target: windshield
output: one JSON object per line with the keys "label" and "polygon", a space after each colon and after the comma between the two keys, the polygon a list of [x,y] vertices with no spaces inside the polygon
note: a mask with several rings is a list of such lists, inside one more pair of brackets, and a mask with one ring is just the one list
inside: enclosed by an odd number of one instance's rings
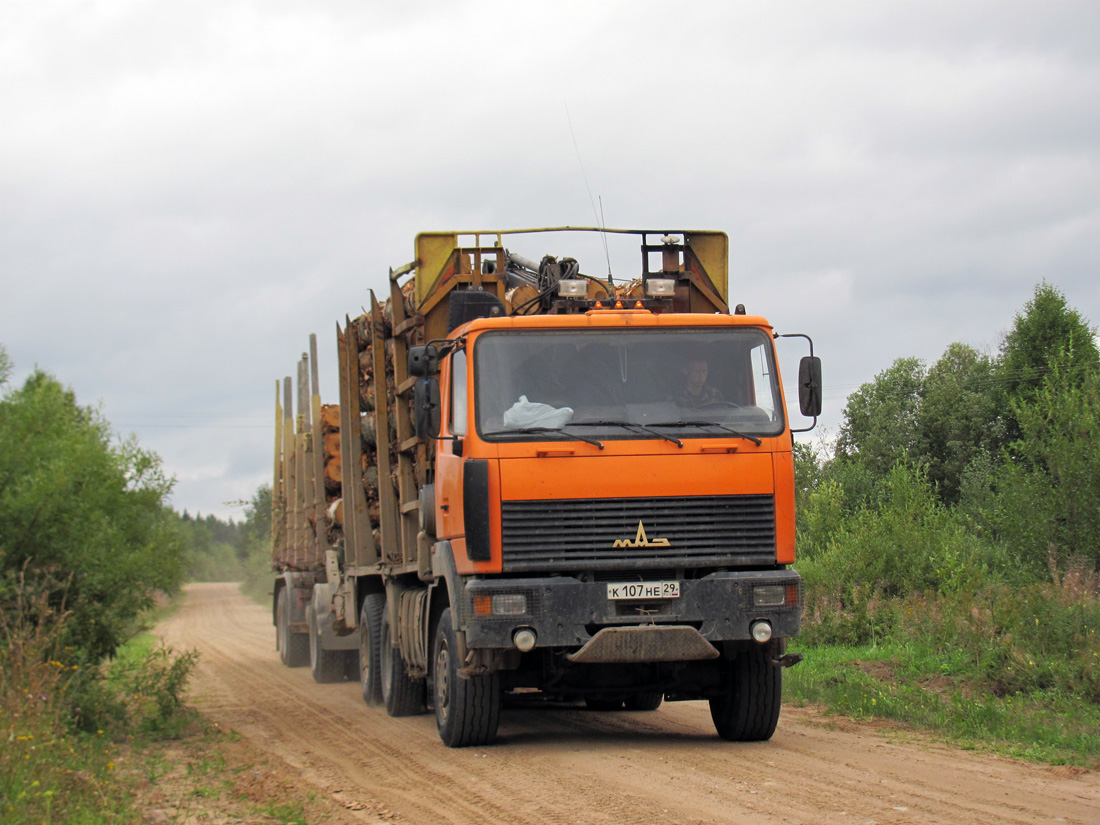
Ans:
{"label": "windshield", "polygon": [[630,438],[755,437],[780,434],[784,425],[770,335],[756,328],[664,330],[504,331],[486,333],[478,338],[474,351],[477,429],[489,441],[590,437],[602,440]]}

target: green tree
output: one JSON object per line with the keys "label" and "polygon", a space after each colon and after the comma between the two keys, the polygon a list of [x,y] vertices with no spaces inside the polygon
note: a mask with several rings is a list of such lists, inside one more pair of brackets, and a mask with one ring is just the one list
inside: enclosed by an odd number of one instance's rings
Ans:
{"label": "green tree", "polygon": [[182,540],[185,565],[185,578],[189,581],[238,581],[243,575],[241,563],[246,553],[243,535],[239,525],[232,521],[223,521],[212,515],[192,518],[186,512],[181,516],[175,516],[174,520]]}
{"label": "green tree", "polygon": [[37,370],[19,390],[7,392],[0,400],[0,474],[0,577],[10,581],[17,573],[66,583],[52,589],[50,602],[71,612],[65,627],[65,644],[73,649],[73,656],[92,663],[111,653],[128,634],[141,611],[150,606],[156,591],[173,591],[181,581],[180,548],[163,502],[171,487],[156,455],[140,448],[133,438],[115,444],[108,423],[95,408],[78,406],[74,393],[48,374]]}
{"label": "green tree", "polygon": [[271,530],[272,490],[270,485],[264,484],[258,488],[245,508],[245,520],[242,526],[248,555],[245,580],[242,585],[242,591],[261,602],[269,604],[273,578],[271,563]]}
{"label": "green tree", "polygon": [[[1036,286],[1034,296],[1015,317],[1013,326],[1002,342],[998,375],[1006,397],[1006,408],[1014,401],[1032,402],[1039,393],[1056,360],[1064,362],[1062,381],[1081,382],[1087,373],[1100,365],[1100,357],[1095,340],[1096,332],[1077,310],[1070,307],[1061,291],[1044,281]],[[1021,433],[1018,421],[1010,414],[1007,425],[1009,439],[1019,438]]]}
{"label": "green tree", "polygon": [[992,523],[1010,553],[1032,576],[1039,577],[1052,565],[1062,567],[1074,556],[1084,556],[1100,567],[1100,370],[1092,369],[1082,377],[1071,373],[1075,366],[1055,363],[1042,386],[1031,400],[1018,400],[1012,407],[1022,435],[1009,446],[1012,458],[993,479],[998,495],[993,501]]}
{"label": "green tree", "polygon": [[850,396],[843,412],[844,419],[838,434],[836,454],[823,475],[841,485],[846,511],[852,512],[862,506],[881,502],[883,481],[895,464],[917,457],[921,443],[919,418],[925,371],[924,363],[915,358],[900,358]]}
{"label": "green tree", "polygon": [[963,343],[953,343],[929,370],[925,378],[917,418],[920,437],[915,455],[928,463],[928,477],[936,485],[941,500],[954,504],[959,498],[964,471],[979,456],[995,451],[1003,439],[1003,424],[999,414],[994,362]]}
{"label": "green tree", "polygon": [[245,509],[245,520],[242,526],[242,531],[248,549],[259,548],[266,557],[270,553],[271,529],[272,490],[270,485],[262,484],[253,495]]}

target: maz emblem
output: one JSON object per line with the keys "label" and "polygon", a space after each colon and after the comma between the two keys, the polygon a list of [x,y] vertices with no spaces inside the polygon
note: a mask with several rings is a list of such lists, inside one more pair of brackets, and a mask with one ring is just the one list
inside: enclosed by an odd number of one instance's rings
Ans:
{"label": "maz emblem", "polygon": [[634,540],[625,539],[616,539],[612,548],[662,547],[669,547],[671,542],[666,538],[662,538],[648,539],[642,522],[643,521],[639,521],[636,535]]}

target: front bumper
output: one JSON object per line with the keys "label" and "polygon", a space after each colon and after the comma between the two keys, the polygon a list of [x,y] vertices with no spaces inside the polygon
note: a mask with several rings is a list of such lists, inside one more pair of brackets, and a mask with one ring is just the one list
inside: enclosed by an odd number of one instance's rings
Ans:
{"label": "front bumper", "polygon": [[[750,626],[759,619],[771,622],[773,638],[789,638],[799,633],[801,614],[801,578],[794,569],[746,572],[726,571],[680,581],[680,596],[670,600],[609,601],[606,581],[582,582],[570,577],[530,578],[480,578],[465,581],[460,619],[469,649],[511,649],[513,633],[520,628],[530,628],[537,636],[536,646],[573,649],[584,645],[602,628],[644,625],[676,625],[693,627],[708,643],[751,639]],[[526,602],[526,612],[514,615],[475,615],[475,597],[522,593]],[[795,586],[798,602],[771,607],[754,607],[753,589],[762,585]]]}

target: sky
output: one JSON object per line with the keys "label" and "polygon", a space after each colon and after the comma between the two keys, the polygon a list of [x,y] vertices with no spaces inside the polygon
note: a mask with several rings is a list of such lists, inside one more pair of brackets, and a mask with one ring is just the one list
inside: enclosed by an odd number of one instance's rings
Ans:
{"label": "sky", "polygon": [[[1093,324],[1100,316],[1100,3],[1080,2],[751,2],[372,0],[0,0],[0,343],[14,364],[13,387],[40,366],[101,410],[121,437],[133,432],[176,479],[171,504],[180,511],[241,518],[239,504],[271,477],[275,380],[290,373],[313,331],[319,335],[323,399],[336,402],[335,324],[386,287],[388,270],[410,261],[420,231],[565,225],[724,230],[730,235],[730,300],[768,318],[779,332],[809,333],[823,362],[826,410],[813,437],[836,435],[846,396],[902,356],[933,362],[956,340],[993,353],[1039,282],[1049,281]],[[602,275],[608,266],[597,249],[581,253],[543,241],[510,247],[528,257],[576,254],[585,273]],[[792,380],[802,344],[788,342],[780,363]],[[612,258],[617,278],[637,267],[636,250]]]}

